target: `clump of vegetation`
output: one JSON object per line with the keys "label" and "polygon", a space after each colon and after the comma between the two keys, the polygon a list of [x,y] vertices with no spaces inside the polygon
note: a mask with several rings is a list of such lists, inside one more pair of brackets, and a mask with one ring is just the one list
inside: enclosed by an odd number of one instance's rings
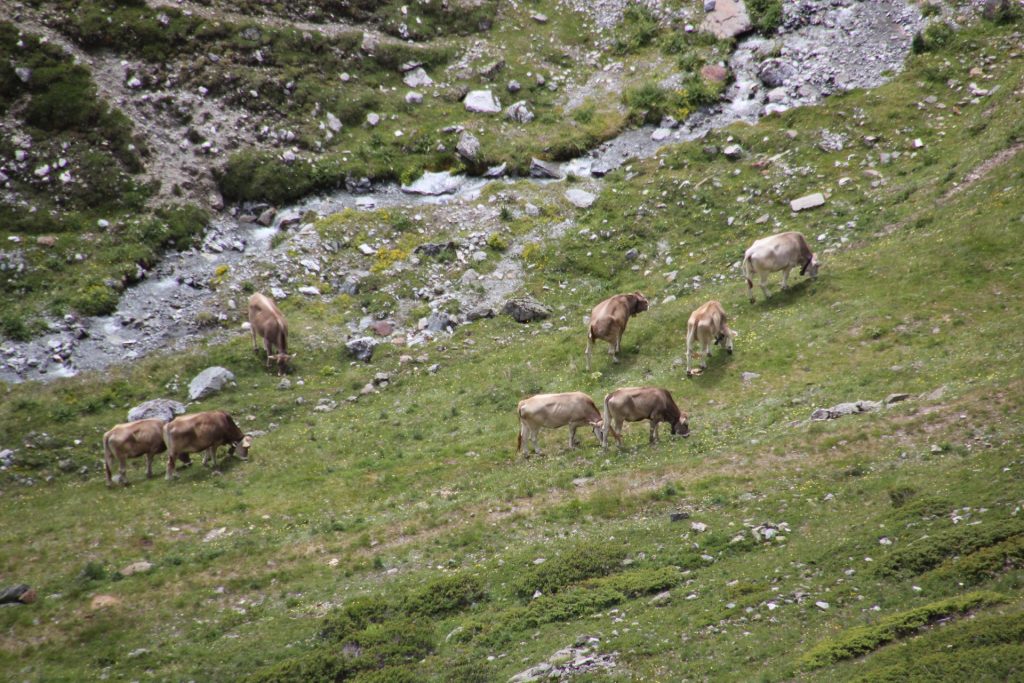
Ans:
{"label": "clump of vegetation", "polygon": [[982,548],[965,556],[951,558],[929,573],[928,577],[941,581],[954,583],[958,585],[972,586],[997,577],[1003,573],[1024,567],[1024,536],[1016,536],[992,546]]}
{"label": "clump of vegetation", "polygon": [[630,54],[651,44],[657,37],[660,32],[660,27],[657,19],[649,8],[643,5],[631,4],[625,10],[622,21],[616,28],[613,40],[613,48],[614,52],[621,55]]}
{"label": "clump of vegetation", "polygon": [[750,14],[751,21],[756,30],[766,35],[771,34],[781,26],[783,19],[783,9],[781,0],[747,0],[746,6]]}
{"label": "clump of vegetation", "polygon": [[870,652],[886,644],[915,633],[925,626],[945,617],[964,614],[975,609],[996,605],[1005,602],[1005,596],[990,592],[981,591],[935,602],[885,618],[875,625],[852,628],[842,632],[838,636],[822,641],[806,653],[800,660],[802,666],[807,669],[817,669],[845,659],[850,659]]}
{"label": "clump of vegetation", "polygon": [[503,252],[507,250],[510,246],[507,238],[499,233],[495,232],[489,235],[486,242],[488,247],[494,251]]}
{"label": "clump of vegetation", "polygon": [[686,112],[686,101],[680,92],[667,89],[660,86],[654,82],[648,82],[635,86],[629,87],[623,92],[622,100],[629,110],[632,119],[645,123],[656,123],[666,116],[672,116],[676,118],[685,118]]}
{"label": "clump of vegetation", "polygon": [[533,565],[514,582],[514,591],[522,597],[531,597],[537,590],[546,595],[555,593],[568,586],[587,579],[606,575],[622,568],[621,561],[626,557],[627,551],[624,546],[607,543],[582,543],[568,549],[557,557],[549,559],[538,565]]}
{"label": "clump of vegetation", "polygon": [[1014,519],[1010,519],[983,525],[955,527],[933,533],[924,538],[908,544],[893,551],[878,567],[878,574],[885,576],[913,576],[938,566],[947,559],[957,555],[968,554],[995,544],[1010,538],[1024,534],[1024,522]]}
{"label": "clump of vegetation", "polygon": [[912,50],[915,54],[919,54],[936,51],[950,44],[956,37],[955,29],[947,23],[939,21],[928,25],[925,29],[917,33],[912,40]]}
{"label": "clump of vegetation", "polygon": [[402,609],[404,613],[426,617],[432,617],[445,615],[462,610],[485,598],[483,584],[479,577],[462,573],[456,573],[432,580],[420,589],[410,593],[404,599]]}

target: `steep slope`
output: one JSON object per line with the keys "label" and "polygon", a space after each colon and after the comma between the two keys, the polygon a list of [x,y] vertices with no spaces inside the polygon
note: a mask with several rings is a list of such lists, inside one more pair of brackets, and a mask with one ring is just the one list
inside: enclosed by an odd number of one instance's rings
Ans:
{"label": "steep slope", "polygon": [[[906,73],[879,90],[835,96],[822,105],[731,128],[614,172],[594,207],[574,213],[575,229],[521,252],[525,289],[556,311],[551,327],[517,325],[505,318],[481,321],[420,349],[380,346],[371,366],[350,361],[338,344],[347,311],[318,302],[285,302],[300,356],[288,384],[266,374],[242,336],[184,354],[155,357],[101,376],[7,388],[0,410],[0,443],[19,443],[4,483],[0,573],[39,587],[38,604],[1,610],[0,666],[40,680],[110,676],[224,680],[251,673],[254,680],[503,680],[543,662],[537,671],[581,669],[583,678],[820,680],[1012,678],[1020,676],[1021,409],[1022,225],[1021,37],[1018,26],[982,23],[957,35],[925,36]],[[126,490],[106,491],[95,473],[98,436],[138,400],[182,393],[184,381],[211,363],[232,368],[239,386],[195,407],[228,409],[259,434],[249,463],[231,463],[220,476],[195,466],[174,483],[140,480]],[[667,385],[690,414],[692,437],[646,446],[643,427],[628,430],[626,450],[603,452],[591,441],[566,451],[563,434],[545,436],[543,457],[515,456],[515,401],[532,392],[581,389],[598,398],[617,385]],[[734,264],[755,235],[795,228],[810,236],[824,262],[821,277],[751,306]],[[582,372],[583,316],[603,295],[639,287],[656,305],[630,324],[619,366],[595,355],[595,373]],[[682,330],[690,310],[711,297],[722,301],[740,333],[734,357],[715,357],[703,376],[682,379]],[[886,409],[827,421],[809,421],[814,408],[909,393]],[[793,214],[788,201],[818,190],[828,196],[823,207]],[[144,557],[154,566],[126,577],[121,569]],[[728,143],[746,150],[738,161],[718,153]],[[377,391],[349,400],[380,371]],[[101,594],[121,602],[93,608]]]}

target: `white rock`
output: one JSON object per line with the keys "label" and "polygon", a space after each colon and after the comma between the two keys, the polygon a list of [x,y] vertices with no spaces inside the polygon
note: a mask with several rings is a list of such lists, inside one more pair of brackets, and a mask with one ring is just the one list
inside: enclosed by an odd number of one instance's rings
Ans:
{"label": "white rock", "polygon": [[581,189],[574,188],[566,191],[565,196],[569,202],[578,208],[585,209],[593,205],[596,200],[596,195]]}
{"label": "white rock", "polygon": [[369,256],[375,255],[377,250],[365,243],[361,243],[358,247],[359,251],[363,254]]}
{"label": "white rock", "polygon": [[403,76],[403,83],[411,88],[423,88],[434,84],[434,82],[422,67],[418,67],[408,72]]}
{"label": "white rock", "polygon": [[464,99],[465,110],[476,113],[485,113],[492,114],[501,112],[501,108],[500,101],[493,94],[490,90],[479,90],[469,92]]}
{"label": "white rock", "polygon": [[792,211],[797,212],[813,208],[823,205],[825,202],[825,198],[823,194],[818,192],[795,199],[790,202]]}
{"label": "white rock", "polygon": [[328,112],[326,116],[327,124],[328,128],[335,133],[339,132],[342,128],[342,123],[332,112]]}

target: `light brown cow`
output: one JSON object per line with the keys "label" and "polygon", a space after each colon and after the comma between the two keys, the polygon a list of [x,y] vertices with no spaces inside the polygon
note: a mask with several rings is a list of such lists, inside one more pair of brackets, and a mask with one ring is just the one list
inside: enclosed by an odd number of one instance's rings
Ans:
{"label": "light brown cow", "polygon": [[601,302],[593,308],[591,313],[588,334],[588,340],[585,352],[587,372],[591,370],[591,361],[592,347],[595,340],[600,339],[608,342],[612,346],[609,352],[612,356],[613,362],[617,363],[621,340],[629,318],[647,310],[649,306],[648,300],[638,291],[632,293],[615,295]]}
{"label": "light brown cow", "polygon": [[[164,421],[157,418],[150,418],[116,425],[103,435],[104,463],[107,485],[111,486],[115,483],[127,485],[126,469],[127,459],[145,455],[147,462],[147,478],[152,477],[152,464],[154,456],[166,450],[163,434]],[[119,462],[119,474],[111,478],[115,456]]]}
{"label": "light brown cow", "polygon": [[284,316],[271,298],[261,293],[255,293],[248,300],[248,315],[255,353],[259,351],[257,336],[263,339],[265,349],[267,356],[267,368],[274,362],[278,367],[278,375],[283,374],[291,357],[287,351],[287,337],[288,331],[287,322]]}
{"label": "light brown cow", "polygon": [[655,387],[629,387],[617,389],[605,396],[603,418],[604,424],[602,446],[607,448],[609,432],[622,446],[621,429],[624,421],[633,422],[650,420],[650,444],[657,443],[659,439],[658,428],[661,422],[666,422],[670,425],[672,434],[685,437],[689,436],[688,416],[680,411],[668,390]]}
{"label": "light brown cow", "polygon": [[175,461],[185,454],[204,452],[203,465],[212,459],[213,468],[217,468],[216,451],[221,445],[228,445],[228,455],[234,455],[237,449],[239,458],[246,461],[253,437],[243,434],[229,414],[223,411],[207,411],[188,415],[178,416],[163,426],[163,436],[168,450],[167,479],[175,478]]}
{"label": "light brown cow", "polygon": [[819,265],[816,255],[812,252],[803,234],[796,232],[785,232],[757,240],[746,250],[742,264],[751,303],[755,301],[752,278],[755,273],[759,275],[760,286],[766,299],[770,296],[766,285],[767,275],[772,272],[783,271],[782,290],[787,289],[789,272],[793,268],[799,266],[801,275],[807,274],[812,280],[817,277]]}
{"label": "light brown cow", "polygon": [[702,305],[691,314],[688,320],[686,342],[687,372],[688,377],[692,373],[693,344],[695,340],[700,345],[702,358],[701,367],[705,369],[712,350],[712,345],[723,345],[728,354],[733,354],[733,340],[739,334],[728,327],[726,314],[720,303],[714,299]]}
{"label": "light brown cow", "polygon": [[581,392],[569,392],[552,394],[539,394],[520,401],[516,407],[520,422],[520,429],[517,445],[517,452],[521,451],[525,441],[527,454],[529,450],[529,443],[532,439],[535,453],[539,453],[538,435],[541,428],[556,429],[567,425],[570,431],[569,444],[570,449],[577,445],[575,434],[577,428],[584,425],[591,425],[599,442],[602,438],[602,417],[590,396]]}

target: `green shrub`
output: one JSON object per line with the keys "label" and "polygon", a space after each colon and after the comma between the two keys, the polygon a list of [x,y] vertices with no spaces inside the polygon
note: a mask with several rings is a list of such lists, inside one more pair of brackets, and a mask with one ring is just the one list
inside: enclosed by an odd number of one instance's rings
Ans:
{"label": "green shrub", "polygon": [[623,93],[622,100],[629,110],[632,118],[648,123],[658,123],[666,114],[679,118],[684,118],[687,112],[684,108],[686,103],[681,94],[664,88],[652,81],[628,88]]}
{"label": "green shrub", "polygon": [[613,51],[618,54],[623,55],[632,53],[652,43],[660,31],[657,19],[649,9],[642,5],[629,5],[625,11],[621,22],[616,29],[613,40]]}
{"label": "green shrub", "polygon": [[756,30],[766,35],[773,33],[782,23],[783,19],[783,9],[781,0],[747,0],[746,5],[750,13],[751,20]]}
{"label": "green shrub", "polygon": [[926,27],[923,31],[918,32],[914,37],[912,43],[912,51],[916,54],[931,52],[946,46],[954,40],[955,36],[955,28],[944,22],[935,22]]}
{"label": "green shrub", "polygon": [[506,251],[510,247],[508,240],[502,235],[498,233],[491,233],[488,237],[486,243],[489,248],[495,251],[502,252]]}
{"label": "green shrub", "polygon": [[978,584],[994,578],[1008,571],[1024,567],[1024,536],[1017,536],[992,546],[983,548],[965,556],[951,558],[929,573],[929,577],[969,586]]}
{"label": "green shrub", "polygon": [[371,624],[382,622],[393,609],[393,604],[383,598],[375,596],[366,596],[352,599],[342,607],[327,615],[322,622],[320,633],[321,638],[332,641],[341,641],[351,634],[362,630]]}
{"label": "green shrub", "polygon": [[81,290],[71,294],[69,302],[70,307],[82,315],[91,316],[97,316],[108,315],[114,312],[117,307],[119,296],[117,292],[103,284],[92,284]]}
{"label": "green shrub", "polygon": [[482,582],[479,577],[461,573],[457,573],[434,579],[418,590],[407,595],[403,602],[403,613],[419,616],[437,616],[450,614],[483,600],[485,596]]}
{"label": "green shrub", "polygon": [[633,570],[600,579],[595,579],[583,585],[605,585],[623,594],[630,599],[643,595],[668,589],[678,584],[682,578],[679,571],[674,567],[663,567]]}
{"label": "green shrub", "polygon": [[894,508],[901,508],[912,498],[917,494],[916,489],[908,486],[901,486],[888,491],[889,498],[891,503]]}
{"label": "green shrub", "polygon": [[352,662],[341,655],[326,652],[322,650],[317,650],[302,656],[295,657],[265,668],[245,678],[247,683],[332,683],[343,680],[357,669]]}
{"label": "green shrub", "polygon": [[967,651],[939,651],[910,659],[906,662],[877,670],[856,680],[865,683],[905,683],[909,681],[1003,681],[1020,680],[1024,673],[1024,649],[1017,643],[978,647]]}
{"label": "green shrub", "polygon": [[402,619],[397,619],[372,624],[345,639],[345,645],[360,652],[359,657],[371,666],[383,667],[418,661],[432,653],[434,649],[434,636],[432,628],[425,623]]}
{"label": "green shrub", "polygon": [[523,597],[531,597],[537,590],[546,595],[554,593],[572,584],[588,579],[606,575],[621,568],[621,562],[627,553],[624,547],[607,544],[596,544],[582,543],[565,551],[562,555],[531,567],[514,581],[514,587],[517,594]]}
{"label": "green shrub", "polygon": [[245,150],[231,156],[218,178],[219,187],[224,197],[231,201],[253,201],[262,200],[277,204],[290,202],[318,191],[340,187],[344,176],[328,177],[320,175],[311,163],[302,159],[289,163],[281,162],[274,153]]}
{"label": "green shrub", "polygon": [[800,663],[806,669],[821,668],[842,660],[849,659],[868,653],[886,644],[915,633],[925,626],[945,617],[964,614],[972,610],[1005,602],[1005,597],[985,590],[936,602],[890,616],[873,625],[850,628],[831,638],[821,641],[800,658]]}
{"label": "green shrub", "polygon": [[984,525],[960,526],[936,532],[916,541],[911,541],[894,551],[882,562],[878,565],[877,573],[882,576],[913,576],[938,566],[948,559],[958,555],[963,555],[972,553],[1010,538],[1024,534],[1024,523],[1015,519],[1010,519]]}

